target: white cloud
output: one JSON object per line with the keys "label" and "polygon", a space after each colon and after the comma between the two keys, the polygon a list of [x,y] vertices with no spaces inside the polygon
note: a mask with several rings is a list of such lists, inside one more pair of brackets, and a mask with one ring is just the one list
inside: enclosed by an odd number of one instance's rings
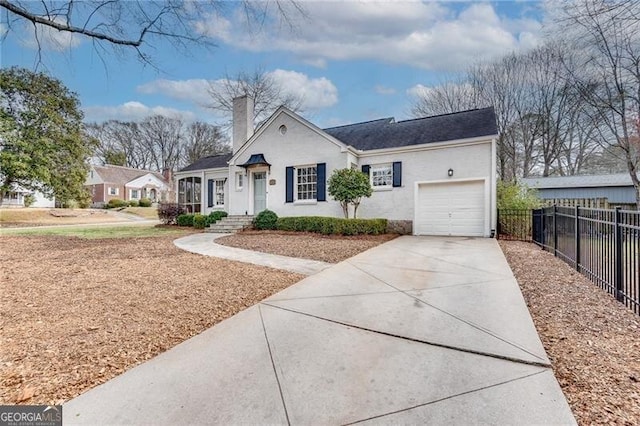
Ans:
{"label": "white cloud", "polygon": [[408,89],[407,90],[407,94],[410,96],[418,98],[426,97],[426,95],[428,95],[432,89],[429,87],[425,86],[421,84],[418,84]]}
{"label": "white cloud", "polygon": [[135,121],[140,121],[152,115],[163,115],[173,117],[181,118],[187,121],[195,121],[197,118],[193,112],[189,111],[180,110],[168,107],[160,106],[151,107],[137,101],[130,101],[123,104],[115,106],[91,106],[83,108],[85,115],[85,121],[90,122],[100,122],[108,120]]}
{"label": "white cloud", "polygon": [[476,59],[496,57],[508,51],[531,47],[537,44],[541,30],[541,22],[527,18],[511,18],[498,16],[491,3],[474,3],[463,5],[461,10],[434,2],[384,2],[352,1],[336,2],[303,2],[307,18],[299,21],[294,30],[288,34],[268,28],[257,34],[250,32],[234,17],[224,21],[214,20],[200,23],[198,28],[202,33],[213,35],[221,41],[249,51],[286,51],[296,54],[305,63],[325,67],[328,60],[378,60],[390,63],[406,64],[426,69],[441,70],[458,70]]}
{"label": "white cloud", "polygon": [[[266,73],[277,84],[281,86],[284,94],[289,94],[302,99],[302,108],[306,110],[315,110],[335,105],[338,101],[338,90],[330,80],[324,77],[312,78],[303,73],[289,70],[277,69]],[[173,80],[159,79],[137,87],[137,92],[145,94],[160,94],[177,100],[190,102],[199,107],[207,106],[210,102],[208,91],[211,85],[220,85],[225,83],[224,79],[216,80],[195,79],[183,80]]]}
{"label": "white cloud", "polygon": [[377,94],[386,95],[392,95],[397,93],[396,89],[388,87],[381,85],[377,85],[373,88]]}
{"label": "white cloud", "polygon": [[[37,24],[35,28],[31,25],[25,26],[24,31],[25,37],[20,41],[24,46],[32,49],[36,49],[40,48],[50,50],[59,51],[59,52],[74,48],[81,44],[81,37],[70,32],[62,31],[46,26]],[[53,19],[56,21],[62,21],[62,19]]]}
{"label": "white cloud", "polygon": [[145,94],[162,94],[177,100],[188,101],[200,106],[204,106],[211,102],[208,92],[210,85],[208,80],[202,79],[174,80],[159,79],[139,86],[135,89],[140,93]]}
{"label": "white cloud", "polygon": [[314,110],[329,107],[335,105],[338,101],[338,91],[334,84],[328,79],[324,77],[316,78],[310,78],[305,74],[299,72],[277,69],[268,73],[273,80],[282,87],[285,94],[289,94],[302,99],[302,108],[305,110]]}

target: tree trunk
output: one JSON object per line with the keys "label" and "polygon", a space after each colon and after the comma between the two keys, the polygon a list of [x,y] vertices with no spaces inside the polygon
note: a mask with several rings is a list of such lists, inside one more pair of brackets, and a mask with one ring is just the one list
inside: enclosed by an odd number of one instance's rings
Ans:
{"label": "tree trunk", "polygon": [[343,210],[344,217],[348,219],[349,217],[348,206],[349,206],[348,202],[344,201],[340,203]]}
{"label": "tree trunk", "polygon": [[360,203],[361,202],[355,202],[353,203],[354,207],[354,219],[357,218],[357,210]]}

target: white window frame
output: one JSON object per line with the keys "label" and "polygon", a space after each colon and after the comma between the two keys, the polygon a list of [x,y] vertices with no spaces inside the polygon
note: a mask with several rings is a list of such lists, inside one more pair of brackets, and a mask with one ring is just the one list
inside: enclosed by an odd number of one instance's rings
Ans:
{"label": "white window frame", "polygon": [[236,185],[236,189],[237,191],[241,191],[243,190],[244,182],[244,176],[243,172],[236,172],[236,181],[235,179]]}
{"label": "white window frame", "polygon": [[[390,163],[383,164],[370,165],[370,180],[371,186],[374,190],[389,189],[393,189],[393,165]],[[379,174],[381,176],[376,176]]]}
{"label": "white window frame", "polygon": [[[317,164],[312,165],[294,166],[294,200],[301,203],[308,202],[317,202]],[[310,185],[309,189],[304,190],[307,194],[306,196],[300,197],[300,185]],[[308,180],[309,176],[315,176],[315,182],[301,182],[301,180]],[[304,175],[299,174],[302,170],[306,170],[308,174]],[[309,173],[311,169],[313,169],[313,173]],[[312,198],[311,195],[315,195]]]}
{"label": "white window frame", "polygon": [[[138,189],[130,189],[130,199],[132,200],[136,200],[140,199],[140,190]],[[134,195],[135,192],[135,197]]]}
{"label": "white window frame", "polygon": [[113,196],[118,196],[119,194],[119,188],[115,187],[109,187],[108,191],[108,195]]}
{"label": "white window frame", "polygon": [[[225,195],[224,186],[225,180],[223,179],[214,179],[214,203],[213,207],[224,207],[225,199]],[[221,195],[222,197],[222,203],[219,203],[219,199],[218,196]]]}

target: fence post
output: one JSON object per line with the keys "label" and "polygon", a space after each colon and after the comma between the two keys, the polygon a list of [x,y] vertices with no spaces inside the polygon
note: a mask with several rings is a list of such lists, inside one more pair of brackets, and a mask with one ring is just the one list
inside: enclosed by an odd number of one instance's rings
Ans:
{"label": "fence post", "polygon": [[557,256],[558,237],[557,226],[557,207],[554,203],[553,210],[553,234],[554,252],[554,256],[558,257]]}
{"label": "fence post", "polygon": [[614,217],[615,259],[615,279],[616,297],[618,301],[624,303],[623,288],[623,273],[622,244],[622,227],[620,226],[621,218],[621,211],[619,205],[615,209]]}
{"label": "fence post", "polygon": [[580,222],[579,218],[580,208],[578,204],[575,207],[575,267],[578,272],[580,269]]}

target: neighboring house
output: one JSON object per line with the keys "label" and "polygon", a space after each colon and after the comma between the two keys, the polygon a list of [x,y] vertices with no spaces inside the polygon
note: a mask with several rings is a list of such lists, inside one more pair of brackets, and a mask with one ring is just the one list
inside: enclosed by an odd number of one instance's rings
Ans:
{"label": "neighboring house", "polygon": [[11,191],[4,193],[0,207],[6,208],[9,207],[25,207],[25,196],[30,194],[34,196],[35,200],[30,206],[36,208],[51,208],[55,207],[55,197],[48,198],[43,194],[37,191],[33,191],[27,190],[16,185]]}
{"label": "neighboring house", "polygon": [[520,182],[528,187],[536,189],[540,198],[551,203],[554,201],[575,200],[575,204],[582,205],[589,204],[590,206],[607,207],[621,206],[635,208],[636,198],[631,176],[627,173],[620,174],[563,176],[523,178]]}
{"label": "neighboring house", "polygon": [[169,171],[161,173],[113,165],[106,165],[102,166],[91,166],[85,185],[89,190],[92,197],[92,205],[101,206],[107,203],[112,199],[131,200],[139,200],[143,198],[147,198],[154,202],[172,200],[174,196],[172,189],[171,176]]}
{"label": "neighboring house", "polygon": [[496,217],[496,144],[497,132],[494,109],[488,108],[398,122],[389,118],[325,129],[320,128],[284,107],[280,107],[269,119],[254,132],[253,125],[253,99],[246,97],[234,99],[233,120],[233,153],[203,158],[176,173],[178,202],[188,207],[189,211],[206,214],[219,208],[233,215],[253,215],[267,208],[282,216],[343,216],[341,206],[327,193],[327,181],[334,170],[350,167],[361,170],[369,175],[374,192],[371,197],[363,200],[358,210],[358,217],[369,218],[380,217],[413,224],[413,234],[489,236],[494,232]]}

